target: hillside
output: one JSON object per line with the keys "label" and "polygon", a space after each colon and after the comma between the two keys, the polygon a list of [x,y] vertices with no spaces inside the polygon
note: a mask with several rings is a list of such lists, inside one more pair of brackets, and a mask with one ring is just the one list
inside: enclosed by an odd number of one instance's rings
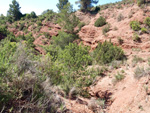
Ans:
{"label": "hillside", "polygon": [[[0,19],[0,67],[0,111],[3,113],[15,113],[19,112],[40,113],[114,113],[149,113],[150,109],[150,30],[150,9],[149,0],[147,3],[140,6],[133,2],[130,3],[123,0],[123,1],[111,4],[101,5],[99,12],[83,12],[79,11],[73,12],[67,21],[69,24],[67,27],[64,21],[60,20],[63,25],[58,20],[65,15],[56,13],[50,10],[45,11],[43,14],[35,18],[24,17],[19,20],[10,23],[5,17],[1,16]],[[100,17],[101,20],[97,25],[96,22]]]}

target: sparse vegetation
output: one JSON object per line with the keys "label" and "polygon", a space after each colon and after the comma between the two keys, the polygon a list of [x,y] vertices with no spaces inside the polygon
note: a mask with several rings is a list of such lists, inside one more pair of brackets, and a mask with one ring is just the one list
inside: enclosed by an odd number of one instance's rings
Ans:
{"label": "sparse vegetation", "polygon": [[133,41],[138,42],[142,41],[141,40],[141,39],[137,33],[134,33],[133,36]]}
{"label": "sparse vegetation", "polygon": [[119,14],[117,18],[118,23],[119,22],[123,20],[124,18],[125,17],[121,14]]}
{"label": "sparse vegetation", "polygon": [[140,63],[144,61],[141,57],[135,56],[134,56],[132,60],[132,63],[133,67],[137,65],[136,64],[140,62]]}
{"label": "sparse vegetation", "polygon": [[125,77],[123,74],[119,73],[118,72],[115,76],[115,81],[117,82],[123,80]]}
{"label": "sparse vegetation", "polygon": [[121,46],[124,42],[123,39],[120,37],[118,37],[118,42]]}
{"label": "sparse vegetation", "polygon": [[110,24],[108,24],[102,29],[103,35],[107,35],[105,34],[110,31]]}
{"label": "sparse vegetation", "polygon": [[144,67],[137,67],[134,72],[134,77],[138,79],[142,77],[146,74],[145,71]]}
{"label": "sparse vegetation", "polygon": [[145,24],[150,27],[150,17],[147,17],[144,21]]}

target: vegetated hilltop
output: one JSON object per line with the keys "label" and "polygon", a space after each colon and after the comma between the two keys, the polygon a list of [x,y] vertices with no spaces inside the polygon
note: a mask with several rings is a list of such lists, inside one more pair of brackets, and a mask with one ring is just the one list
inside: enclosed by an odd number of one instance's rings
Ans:
{"label": "vegetated hilltop", "polygon": [[71,4],[66,0],[64,8],[60,7],[60,12],[56,13],[50,10],[45,11],[42,15],[38,16],[32,12],[31,14],[26,14],[19,20],[11,21],[5,16],[1,15],[0,40],[0,89],[0,112],[35,112],[78,113],[97,113],[101,112],[116,113],[116,112],[123,113],[148,113],[150,110],[149,103],[150,105],[150,70],[150,11],[149,1],[141,0],[137,1],[137,3],[131,0],[124,0],[120,2],[94,7],[90,10],[81,8],[82,11],[73,12]]}

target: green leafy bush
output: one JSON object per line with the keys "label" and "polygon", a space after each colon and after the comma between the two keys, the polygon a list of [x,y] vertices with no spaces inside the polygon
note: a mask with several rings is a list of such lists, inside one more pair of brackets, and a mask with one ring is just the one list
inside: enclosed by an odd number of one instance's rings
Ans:
{"label": "green leafy bush", "polygon": [[141,32],[144,33],[148,33],[148,30],[145,28],[141,28]]}
{"label": "green leafy bush", "polygon": [[102,45],[101,42],[95,50],[94,49],[94,53],[95,61],[96,59],[97,63],[102,64],[106,64],[111,62],[115,60],[123,60],[125,57],[123,50],[121,48],[114,45],[110,42],[105,41]]}
{"label": "green leafy bush", "polygon": [[130,23],[130,27],[135,31],[139,31],[141,29],[140,25],[138,21],[131,21]]}
{"label": "green leafy bush", "polygon": [[126,77],[122,74],[118,73],[119,74],[115,75],[115,78],[116,82],[120,81]]}
{"label": "green leafy bush", "polygon": [[42,47],[45,49],[46,53],[50,55],[51,56],[51,60],[54,61],[56,61],[58,58],[59,54],[61,50],[60,48],[54,45],[49,45]]}
{"label": "green leafy bush", "polygon": [[80,22],[78,25],[79,31],[80,31],[82,27],[86,25],[84,22]]}
{"label": "green leafy bush", "polygon": [[10,62],[12,61],[12,57],[16,49],[16,43],[14,42],[10,42],[9,40],[5,39],[1,41],[0,44],[0,51],[1,49],[0,54],[0,108],[1,110],[1,106],[8,102],[9,100],[13,98],[13,91],[11,91],[8,85],[8,80],[12,78],[12,75],[10,75],[11,67],[10,69],[11,64]]}
{"label": "green leafy bush", "polygon": [[150,27],[150,17],[147,17],[144,21],[145,24]]}
{"label": "green leafy bush", "polygon": [[104,17],[100,16],[96,21],[94,25],[97,27],[100,27],[106,24],[106,19]]}
{"label": "green leafy bush", "polygon": [[6,28],[2,26],[0,26],[0,34],[4,36],[7,36],[7,32],[8,33]]}
{"label": "green leafy bush", "polygon": [[63,50],[67,44],[68,46],[68,44],[73,42],[77,37],[77,36],[73,34],[69,34],[65,32],[61,31],[59,31],[58,36],[53,36],[52,38],[54,42],[52,43],[54,44],[61,47]]}
{"label": "green leafy bush", "polygon": [[83,67],[88,65],[91,61],[91,57],[89,55],[88,48],[86,47],[82,47],[80,44],[79,47],[76,43],[72,44],[74,43],[70,43],[69,45],[65,47],[64,51],[60,54],[60,58],[65,67],[67,67],[70,71],[70,69],[73,70],[78,70],[83,68]]}
{"label": "green leafy bush", "polygon": [[49,39],[50,39],[51,36],[50,35],[48,32],[43,32],[44,36]]}

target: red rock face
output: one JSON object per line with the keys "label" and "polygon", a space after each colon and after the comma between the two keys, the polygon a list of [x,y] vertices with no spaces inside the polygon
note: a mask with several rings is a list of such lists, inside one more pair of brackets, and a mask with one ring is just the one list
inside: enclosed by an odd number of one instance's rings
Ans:
{"label": "red rock face", "polygon": [[[150,11],[149,13],[150,7],[147,7],[146,11],[140,8],[136,5],[131,6],[133,7],[125,7],[122,9],[112,9],[110,10],[108,9],[101,11],[101,14],[98,14],[93,17],[94,16],[88,17],[89,19],[90,17],[90,21],[88,25],[84,26],[79,33],[79,37],[80,37],[83,44],[91,47],[91,50],[94,50],[97,46],[99,42],[103,43],[106,39],[107,41],[111,40],[112,43],[116,45],[121,46],[122,46],[123,49],[127,49],[136,48],[144,49],[149,47],[149,43],[146,42],[150,41],[148,39],[149,36],[146,34],[142,34],[140,35],[141,39],[141,43],[134,42],[132,37],[133,37],[134,32],[130,27],[130,22],[134,20],[138,21],[142,24],[143,24],[144,20],[147,16],[150,16]],[[95,27],[94,25],[95,21],[100,17],[98,16],[102,16],[105,17],[108,24],[110,24],[110,31],[105,34],[107,35],[103,35],[102,30],[105,26],[101,27]],[[83,21],[87,18],[86,17],[82,16],[84,14],[78,12],[77,14]],[[120,37],[125,42],[121,45],[120,45],[118,41],[118,37]],[[123,15],[123,19],[120,21],[118,21],[118,17],[121,13]],[[129,19],[129,15],[132,11],[132,15]],[[87,24],[86,21],[84,22]],[[81,17],[79,16],[80,14],[81,16]]]}
{"label": "red rock face", "polygon": [[44,24],[46,25],[44,26],[40,29],[40,33],[45,33],[43,32],[49,33],[49,39],[45,38],[45,36],[43,35],[35,39],[34,43],[36,46],[36,50],[40,52],[41,54],[45,54],[46,53],[42,47],[39,46],[49,45],[50,43],[51,37],[53,36],[57,36],[58,34],[58,32],[61,28],[59,25],[48,22]]}

